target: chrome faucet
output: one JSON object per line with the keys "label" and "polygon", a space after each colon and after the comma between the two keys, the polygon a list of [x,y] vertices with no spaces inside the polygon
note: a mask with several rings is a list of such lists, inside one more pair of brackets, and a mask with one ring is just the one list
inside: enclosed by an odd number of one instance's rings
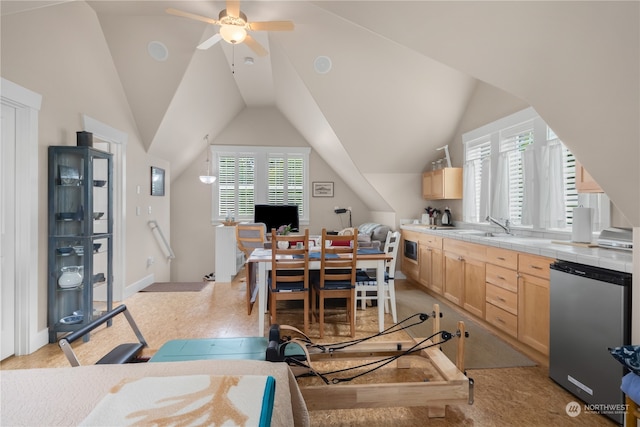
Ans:
{"label": "chrome faucet", "polygon": [[490,216],[486,216],[486,220],[497,225],[503,229],[507,234],[511,234],[510,223],[509,219],[506,219],[504,225],[502,224],[497,220]]}

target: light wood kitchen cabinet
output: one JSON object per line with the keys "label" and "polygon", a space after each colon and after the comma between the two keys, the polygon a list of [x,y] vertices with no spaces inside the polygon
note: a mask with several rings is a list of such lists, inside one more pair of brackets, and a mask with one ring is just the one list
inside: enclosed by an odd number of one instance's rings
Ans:
{"label": "light wood kitchen cabinet", "polygon": [[581,162],[575,161],[575,175],[576,189],[578,193],[602,193],[604,192],[597,182],[593,178],[580,163]]}
{"label": "light wood kitchen cabinet", "polygon": [[417,261],[406,256],[405,251],[405,240],[409,240],[413,242],[418,242],[421,237],[421,233],[414,232],[403,230],[402,233],[401,245],[399,249],[399,253],[401,256],[401,269],[404,275],[408,278],[413,280],[417,282],[419,281],[420,271],[418,259]]}
{"label": "light wood kitchen cabinet", "polygon": [[469,258],[465,258],[464,273],[464,291],[463,308],[473,314],[484,319],[485,307],[485,294],[486,290],[485,279],[485,261]]}
{"label": "light wood kitchen cabinet", "polygon": [[518,340],[546,355],[549,355],[549,332],[550,328],[549,293],[549,264],[555,260],[548,258],[526,254],[519,254],[518,303]]}
{"label": "light wood kitchen cabinet", "polygon": [[462,199],[462,168],[444,168],[436,170],[424,172],[422,178],[423,194],[423,198],[427,200],[452,199]]}
{"label": "light wood kitchen cabinet", "polygon": [[402,270],[404,274],[407,278],[411,279],[417,282],[419,281],[420,268],[418,262],[413,260],[408,259],[403,257],[402,264]]}
{"label": "light wood kitchen cabinet", "polygon": [[419,265],[420,267],[419,282],[439,295],[443,295],[443,267],[442,238],[437,236],[429,235],[423,235],[419,242]]}
{"label": "light wood kitchen cabinet", "polygon": [[487,247],[486,256],[486,293],[485,320],[515,338],[517,338],[518,312],[518,253],[510,250],[493,247]]}
{"label": "light wood kitchen cabinet", "polygon": [[484,319],[485,303],[485,246],[452,239],[444,239],[443,245],[444,255],[444,297],[464,308],[471,313]]}
{"label": "light wood kitchen cabinet", "polygon": [[443,292],[443,296],[457,305],[461,306],[463,297],[464,265],[464,259],[457,253],[448,251],[444,251],[443,258],[445,279]]}
{"label": "light wood kitchen cabinet", "polygon": [[549,266],[554,260],[550,258],[487,245],[472,243],[452,238],[443,238],[433,234],[403,230],[403,236],[418,243],[418,261],[403,258],[403,271],[407,277],[444,297],[503,333],[510,336],[540,353],[549,356]]}
{"label": "light wood kitchen cabinet", "polygon": [[486,321],[515,338],[517,338],[518,317],[517,316],[499,308],[492,304],[486,303]]}

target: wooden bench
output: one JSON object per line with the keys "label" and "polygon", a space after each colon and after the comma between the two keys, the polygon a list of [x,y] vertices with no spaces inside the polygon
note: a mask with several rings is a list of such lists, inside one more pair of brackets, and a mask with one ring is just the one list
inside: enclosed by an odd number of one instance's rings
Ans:
{"label": "wooden bench", "polygon": [[72,333],[62,338],[57,343],[73,367],[81,365],[70,344],[81,338],[103,324],[107,322],[120,313],[123,313],[139,341],[135,343],[124,343],[117,346],[95,363],[98,364],[121,364],[133,362],[147,344],[132,316],[123,303],[111,311]]}

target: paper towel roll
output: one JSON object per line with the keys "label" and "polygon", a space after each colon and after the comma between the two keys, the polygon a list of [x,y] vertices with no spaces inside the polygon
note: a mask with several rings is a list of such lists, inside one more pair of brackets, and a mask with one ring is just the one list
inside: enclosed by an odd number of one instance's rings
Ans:
{"label": "paper towel roll", "polygon": [[572,242],[581,243],[590,243],[592,239],[592,208],[576,207],[573,211],[572,238]]}

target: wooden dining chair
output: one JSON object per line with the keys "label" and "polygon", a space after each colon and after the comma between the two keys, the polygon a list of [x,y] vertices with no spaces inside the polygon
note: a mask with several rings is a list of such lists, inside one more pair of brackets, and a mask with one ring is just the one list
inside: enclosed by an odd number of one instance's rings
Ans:
{"label": "wooden dining chair", "polygon": [[[356,228],[352,235],[327,235],[326,229],[323,229],[321,238],[320,265],[319,274],[315,275],[312,281],[312,319],[318,318],[320,339],[324,337],[325,307],[325,300],[329,299],[342,298],[346,299],[346,308],[347,320],[350,326],[351,337],[355,337],[355,321],[354,298],[358,241],[357,240],[358,232]],[[316,314],[316,306],[318,311]]]}
{"label": "wooden dining chair", "polygon": [[271,237],[272,247],[272,266],[269,281],[269,301],[271,324],[277,324],[277,305],[278,301],[302,300],[304,305],[304,333],[308,335],[309,323],[309,229],[305,230],[304,235],[278,235],[273,228]]}
{"label": "wooden dining chair", "polygon": [[258,290],[255,278],[255,263],[251,264],[246,262],[253,251],[257,248],[264,248],[266,240],[266,225],[263,223],[241,223],[236,225],[236,239],[238,248],[245,254],[245,275],[247,294],[247,299],[246,297],[248,315],[251,314],[253,304]]}
{"label": "wooden dining chair", "polygon": [[358,270],[356,279],[354,308],[358,307],[356,302],[361,301],[361,309],[365,309],[367,301],[376,300],[378,304],[385,303],[385,312],[389,313],[389,305],[394,323],[397,323],[397,316],[395,292],[395,283],[394,278],[398,251],[400,240],[400,231],[393,232],[389,231],[384,246],[383,252],[393,257],[385,262],[385,275],[383,285],[384,292],[382,296],[377,295],[378,284],[376,275],[364,270]]}

